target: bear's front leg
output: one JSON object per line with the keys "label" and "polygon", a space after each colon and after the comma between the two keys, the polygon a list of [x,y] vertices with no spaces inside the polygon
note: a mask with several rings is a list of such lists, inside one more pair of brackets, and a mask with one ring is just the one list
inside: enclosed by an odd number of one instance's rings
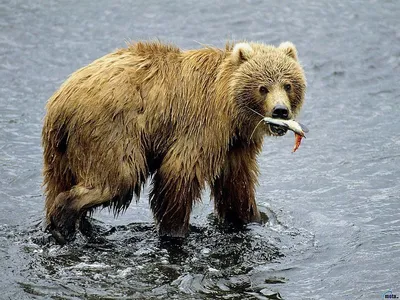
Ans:
{"label": "bear's front leg", "polygon": [[216,214],[220,220],[228,224],[240,227],[251,222],[260,222],[261,218],[255,200],[255,187],[257,183],[258,169],[256,158],[260,148],[257,144],[235,146],[229,150],[228,155],[220,175],[214,182],[211,188],[212,195],[214,199],[214,206]]}
{"label": "bear's front leg", "polygon": [[158,229],[160,236],[175,237],[185,237],[188,231],[189,225],[190,215],[194,201],[200,199],[202,185],[200,180],[197,176],[195,169],[182,168],[183,164],[179,164],[180,160],[177,158],[170,163],[168,161],[164,162],[160,168],[153,177],[152,184],[152,189],[150,193],[150,203]]}

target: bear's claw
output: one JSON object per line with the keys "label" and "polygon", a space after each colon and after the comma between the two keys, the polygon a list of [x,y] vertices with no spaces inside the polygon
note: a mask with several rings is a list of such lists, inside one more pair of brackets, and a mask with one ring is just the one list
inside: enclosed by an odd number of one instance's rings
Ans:
{"label": "bear's claw", "polygon": [[[57,243],[63,245],[73,240],[75,236],[76,230],[76,226],[78,218],[75,212],[63,206],[58,209],[56,214],[50,217],[50,222],[46,229],[49,233],[53,236]],[[54,216],[59,216],[57,217]]]}
{"label": "bear's claw", "polygon": [[67,231],[68,230],[60,230],[56,228],[52,225],[48,225],[46,229],[46,232],[49,232],[58,244],[63,245],[64,245],[73,240],[75,236],[75,232],[72,233]]}

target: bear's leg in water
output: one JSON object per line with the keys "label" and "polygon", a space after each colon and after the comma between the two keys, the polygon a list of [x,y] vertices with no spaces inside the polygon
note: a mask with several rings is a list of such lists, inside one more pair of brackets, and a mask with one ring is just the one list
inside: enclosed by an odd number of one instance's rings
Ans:
{"label": "bear's leg in water", "polygon": [[185,155],[171,155],[165,158],[161,166],[156,172],[153,177],[152,184],[152,189],[150,195],[150,203],[159,232],[159,236],[170,237],[184,237],[187,233],[189,226],[190,215],[193,203],[200,198],[202,186],[201,179],[197,177],[196,168],[190,169],[184,167]]}
{"label": "bear's leg in water", "polygon": [[227,159],[219,177],[214,182],[211,188],[211,192],[214,199],[214,205],[215,211],[219,219],[225,223],[239,227],[251,222],[260,222],[260,215],[255,200],[255,187],[257,182],[258,170],[256,158],[260,148],[256,145],[241,145],[233,147],[229,150]]}
{"label": "bear's leg in water", "polygon": [[52,206],[47,213],[49,224],[47,228],[57,241],[59,244],[64,244],[73,238],[77,228],[79,225],[78,223],[82,217],[86,214],[86,212],[92,208],[108,202],[112,199],[111,195],[107,189],[89,188],[85,187],[82,185],[76,185],[68,191],[60,193],[56,198]]}

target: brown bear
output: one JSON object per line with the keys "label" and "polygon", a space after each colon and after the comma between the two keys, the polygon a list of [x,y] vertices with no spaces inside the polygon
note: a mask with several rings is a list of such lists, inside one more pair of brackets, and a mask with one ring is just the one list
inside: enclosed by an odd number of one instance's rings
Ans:
{"label": "brown bear", "polygon": [[49,230],[60,244],[72,238],[87,214],[100,206],[112,208],[116,214],[127,208],[135,194],[138,198],[145,181],[151,176],[150,204],[160,236],[183,237],[187,233],[192,205],[199,200],[203,187],[210,185],[216,213],[220,220],[238,226],[261,220],[255,201],[255,190],[258,172],[256,159],[261,150],[264,135],[283,135],[287,131],[262,123],[262,116],[292,119],[297,115],[303,103],[306,85],[303,69],[299,63],[295,46],[287,41],[278,47],[257,43],[245,42],[227,45],[224,49],[205,47],[201,49],[183,51],[174,46],[155,42],[137,42],[98,59],[72,74],[48,102],[42,135],[44,151],[44,180],[46,199],[46,218]]}

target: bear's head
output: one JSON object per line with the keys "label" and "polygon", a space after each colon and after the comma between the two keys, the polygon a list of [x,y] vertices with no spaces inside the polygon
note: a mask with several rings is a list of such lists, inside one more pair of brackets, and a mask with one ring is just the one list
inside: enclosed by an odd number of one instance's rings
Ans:
{"label": "bear's head", "polygon": [[[231,62],[233,66],[233,72],[230,83],[230,92],[238,106],[240,111],[239,118],[248,125],[255,127],[261,121],[261,116],[265,116],[283,119],[294,119],[299,112],[304,100],[306,85],[306,81],[303,70],[298,61],[296,48],[291,42],[284,42],[277,47],[256,43],[238,43],[232,49],[230,55]],[[286,131],[275,127],[262,124],[259,128],[260,133],[271,135],[284,135]]]}

